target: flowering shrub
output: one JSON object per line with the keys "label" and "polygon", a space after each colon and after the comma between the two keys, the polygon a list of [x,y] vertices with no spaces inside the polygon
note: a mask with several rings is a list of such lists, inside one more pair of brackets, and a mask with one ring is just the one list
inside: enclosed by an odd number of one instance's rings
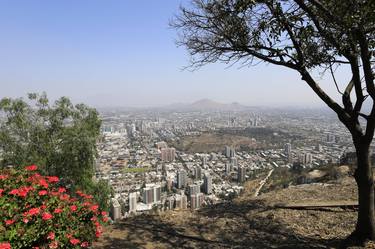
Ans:
{"label": "flowering shrub", "polygon": [[8,169],[4,170],[0,170],[0,249],[11,248],[82,248],[89,247],[92,241],[101,235],[102,230],[102,226],[107,220],[106,212],[100,212],[98,205],[92,202],[93,197],[85,194],[78,190],[75,194],[74,197],[68,194],[66,189],[57,185],[59,181],[58,177],[52,176],[43,176],[37,173],[37,166],[31,165],[22,170]]}

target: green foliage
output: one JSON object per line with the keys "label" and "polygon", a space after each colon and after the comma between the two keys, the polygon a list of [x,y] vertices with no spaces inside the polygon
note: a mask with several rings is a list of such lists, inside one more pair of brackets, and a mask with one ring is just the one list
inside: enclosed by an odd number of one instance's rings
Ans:
{"label": "green foliage", "polygon": [[102,225],[106,223],[108,219],[105,212],[101,212],[98,206],[93,200],[93,196],[85,194],[80,191],[76,191],[73,197],[66,192],[70,191],[60,185],[58,177],[52,176],[43,176],[35,172],[37,166],[33,165],[22,169],[0,169],[0,248],[32,248],[36,247],[43,248],[74,248],[89,247],[94,239],[101,235],[102,229]]}
{"label": "green foliage", "polygon": [[[37,95],[34,93],[28,95],[28,101],[21,98],[16,99],[4,98],[0,101],[0,111],[5,112],[5,120],[0,123],[0,151],[2,159],[0,162],[0,167],[11,165],[22,166],[33,164],[40,165],[41,171],[47,175],[57,175],[65,185],[69,186],[74,189],[82,189],[90,191],[100,188],[104,189],[106,194],[108,188],[102,182],[97,186],[92,181],[94,171],[95,157],[97,154],[96,147],[96,143],[100,133],[101,121],[96,110],[83,104],[73,105],[68,98],[63,97],[50,104],[46,94]],[[97,191],[95,192],[101,195],[103,192]],[[101,203],[103,207],[106,205]]]}

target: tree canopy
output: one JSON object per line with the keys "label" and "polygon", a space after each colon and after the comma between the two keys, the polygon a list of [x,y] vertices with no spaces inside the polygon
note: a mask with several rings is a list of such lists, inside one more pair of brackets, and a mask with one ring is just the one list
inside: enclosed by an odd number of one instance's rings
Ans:
{"label": "tree canopy", "polygon": [[21,167],[32,164],[37,164],[43,172],[48,175],[55,175],[59,176],[64,184],[70,186],[74,189],[83,189],[93,192],[97,191],[99,186],[108,194],[109,192],[104,190],[105,184],[101,183],[97,186],[92,180],[94,173],[95,160],[97,154],[96,145],[97,140],[100,134],[101,121],[96,110],[83,104],[73,105],[68,98],[62,97],[51,104],[45,94],[37,94],[33,93],[28,95],[27,101],[21,98],[14,99],[8,98],[3,98],[0,102],[0,111],[4,114],[5,118],[0,122],[0,166],[4,167],[7,166]]}

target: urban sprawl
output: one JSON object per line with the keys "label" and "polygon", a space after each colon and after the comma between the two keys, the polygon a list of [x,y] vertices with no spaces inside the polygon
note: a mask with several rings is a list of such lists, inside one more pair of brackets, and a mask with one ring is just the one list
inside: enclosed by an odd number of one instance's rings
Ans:
{"label": "urban sprawl", "polygon": [[[101,138],[98,145],[99,155],[96,165],[96,178],[107,180],[114,190],[114,196],[111,201],[111,217],[115,220],[134,215],[150,212],[161,212],[166,210],[197,209],[203,206],[226,201],[241,193],[247,180],[255,178],[261,173],[272,173],[273,169],[281,167],[294,168],[310,168],[339,163],[345,155],[353,151],[351,138],[342,125],[337,121],[335,116],[325,111],[297,110],[276,110],[264,108],[260,110],[226,111],[181,111],[141,110],[135,111],[113,110],[101,111],[103,121]],[[209,144],[213,141],[201,139],[206,134],[219,139],[224,145]],[[239,142],[229,139],[225,145],[225,137],[246,138]],[[197,141],[198,145],[194,143],[184,147],[185,139]]]}

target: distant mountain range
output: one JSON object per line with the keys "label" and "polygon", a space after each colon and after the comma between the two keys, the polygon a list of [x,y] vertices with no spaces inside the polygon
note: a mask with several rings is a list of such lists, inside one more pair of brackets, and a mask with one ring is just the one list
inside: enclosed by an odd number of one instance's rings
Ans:
{"label": "distant mountain range", "polygon": [[162,107],[162,109],[166,109],[185,110],[244,110],[249,109],[252,107],[245,106],[235,102],[229,104],[221,103],[208,99],[202,99],[192,103],[176,103],[172,104]]}

